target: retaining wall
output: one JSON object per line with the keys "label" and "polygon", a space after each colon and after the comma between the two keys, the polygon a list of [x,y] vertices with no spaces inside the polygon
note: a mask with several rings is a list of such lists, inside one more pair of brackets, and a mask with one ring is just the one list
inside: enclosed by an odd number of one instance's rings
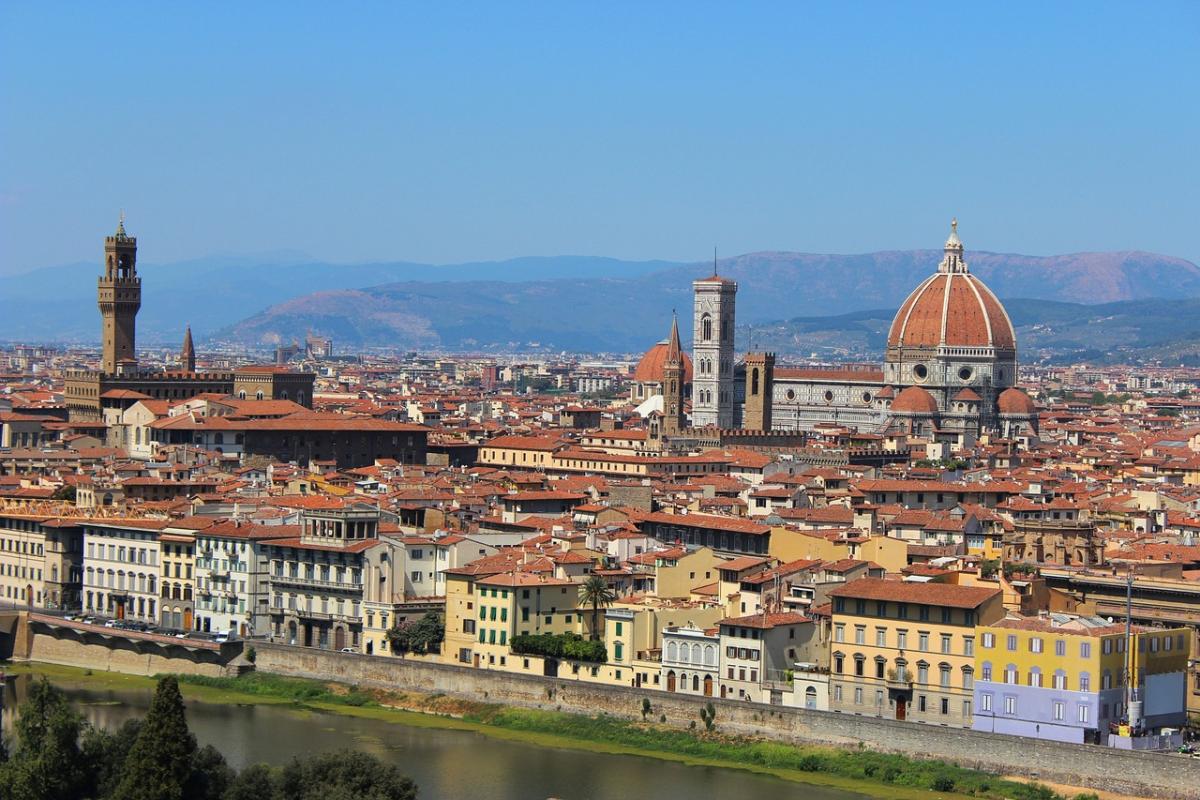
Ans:
{"label": "retaining wall", "polygon": [[859,747],[923,758],[936,758],[995,773],[1016,775],[1140,796],[1189,800],[1200,798],[1200,761],[1176,755],[1122,751],[1107,748],[1030,739],[870,717],[682,695],[644,688],[635,689],[394,658],[339,653],[255,641],[257,669],[282,675],[343,682],[376,688],[436,692],[481,701],[582,714],[604,713],[640,721],[643,697],[651,700],[654,718],[665,715],[668,723],[684,727],[699,719],[700,708],[710,700],[715,707],[718,731],[737,734],[760,735],[781,741]]}

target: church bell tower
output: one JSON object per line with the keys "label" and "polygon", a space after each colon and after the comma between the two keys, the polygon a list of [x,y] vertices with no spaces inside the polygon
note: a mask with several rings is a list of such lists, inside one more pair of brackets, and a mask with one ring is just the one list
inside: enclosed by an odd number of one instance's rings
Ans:
{"label": "church bell tower", "polygon": [[116,233],[105,238],[105,271],[98,281],[98,305],[102,318],[102,359],[101,372],[110,375],[136,371],[135,331],[137,314],[141,304],[141,283],[136,271],[137,238],[126,235],[122,213]]}

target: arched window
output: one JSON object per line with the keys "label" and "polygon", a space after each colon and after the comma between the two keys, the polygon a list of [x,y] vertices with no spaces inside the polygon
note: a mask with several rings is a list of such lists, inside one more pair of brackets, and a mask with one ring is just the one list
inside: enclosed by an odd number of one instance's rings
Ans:
{"label": "arched window", "polygon": [[262,390],[256,392],[256,400],[263,400],[264,398],[264,394]]}
{"label": "arched window", "polygon": [[678,650],[676,642],[670,641],[667,645],[667,659],[674,662],[677,658],[677,654]]}
{"label": "arched window", "polygon": [[1059,690],[1066,690],[1067,686],[1067,680],[1065,671],[1061,669],[1057,669],[1054,673],[1053,678],[1053,688]]}
{"label": "arched window", "polygon": [[701,645],[697,644],[692,644],[692,663],[700,664],[703,663],[702,650]]}
{"label": "arched window", "polygon": [[1005,683],[1014,685],[1019,684],[1019,673],[1015,665],[1009,664],[1005,666],[1004,677],[1004,681]]}
{"label": "arched window", "polygon": [[700,680],[698,674],[694,674],[692,677],[692,690],[695,692],[699,692],[700,686]]}
{"label": "arched window", "polygon": [[708,341],[712,339],[712,321],[711,316],[706,312],[701,319],[701,340]]}
{"label": "arched window", "polygon": [[680,646],[679,661],[685,663],[689,662],[690,647],[685,643]]}
{"label": "arched window", "polygon": [[222,432],[217,432],[214,437],[214,443],[218,445],[224,444],[224,436]]}
{"label": "arched window", "polygon": [[704,649],[704,663],[708,666],[716,666],[716,650],[714,646],[710,645],[706,645]]}

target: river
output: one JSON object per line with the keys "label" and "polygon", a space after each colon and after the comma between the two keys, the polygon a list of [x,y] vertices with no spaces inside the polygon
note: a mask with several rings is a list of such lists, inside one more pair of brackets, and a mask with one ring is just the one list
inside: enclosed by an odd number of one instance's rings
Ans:
{"label": "river", "polygon": [[[290,706],[216,704],[187,700],[188,723],[200,743],[215,745],[235,768],[258,762],[280,765],[295,756],[349,747],[368,752],[396,765],[419,784],[421,800],[640,800],[695,800],[698,796],[729,799],[766,798],[773,800],[860,800],[864,796],[836,789],[788,782],[764,775],[730,769],[688,765],[646,757],[598,753],[495,739],[478,732],[409,726],[399,723],[302,710]],[[110,728],[147,711],[153,689],[98,689],[83,682],[55,677],[55,681],[93,725]],[[4,735],[11,732],[12,708],[26,693],[33,677],[25,673],[10,680],[4,694]]]}

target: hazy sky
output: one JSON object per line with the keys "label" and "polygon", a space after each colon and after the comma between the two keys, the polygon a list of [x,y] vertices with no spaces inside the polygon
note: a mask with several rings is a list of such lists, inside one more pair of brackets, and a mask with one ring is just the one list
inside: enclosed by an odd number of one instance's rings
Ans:
{"label": "hazy sky", "polygon": [[715,243],[725,255],[772,248],[830,253],[940,246],[953,214],[968,248],[1035,254],[1135,248],[1200,259],[1200,2],[881,3],[511,3],[20,3],[4,0],[0,19],[0,274],[79,260],[99,260],[100,237],[111,231],[122,206],[147,261],[171,261],[214,254],[296,250],[333,261],[408,260],[439,262],[562,253],[703,261]]}

